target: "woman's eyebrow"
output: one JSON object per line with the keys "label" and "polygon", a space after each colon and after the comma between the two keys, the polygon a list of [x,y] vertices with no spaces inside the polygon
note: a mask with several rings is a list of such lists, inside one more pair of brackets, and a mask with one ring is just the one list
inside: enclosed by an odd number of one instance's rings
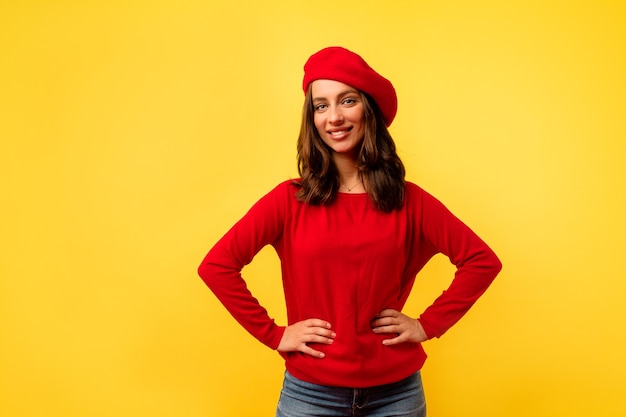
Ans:
{"label": "woman's eyebrow", "polygon": [[[354,89],[348,89],[350,90],[346,90],[338,94],[338,95],[336,96],[340,98],[350,94],[354,94],[358,93],[358,91]],[[314,102],[328,100],[324,97],[314,97],[313,100]]]}

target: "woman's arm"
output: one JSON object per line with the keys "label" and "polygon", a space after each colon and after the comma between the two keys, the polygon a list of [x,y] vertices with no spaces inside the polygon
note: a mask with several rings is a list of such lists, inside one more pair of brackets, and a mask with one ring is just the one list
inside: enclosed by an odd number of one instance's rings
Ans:
{"label": "woman's arm", "polygon": [[198,268],[198,274],[235,319],[250,333],[261,342],[274,350],[278,347],[284,331],[284,327],[278,326],[268,314],[266,310],[250,292],[241,274],[243,267],[251,262],[254,257],[263,247],[280,239],[282,233],[289,189],[284,182],[259,200],[210,250]]}

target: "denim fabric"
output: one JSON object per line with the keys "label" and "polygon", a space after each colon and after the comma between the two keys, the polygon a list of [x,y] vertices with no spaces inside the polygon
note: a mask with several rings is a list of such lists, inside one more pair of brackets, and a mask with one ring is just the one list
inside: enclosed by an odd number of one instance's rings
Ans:
{"label": "denim fabric", "polygon": [[420,373],[419,371],[409,377],[397,382],[385,385],[367,388],[351,388],[322,386],[298,380],[286,371],[284,382],[277,409],[276,417],[353,417],[357,416],[378,417],[425,417],[426,413],[425,401]]}

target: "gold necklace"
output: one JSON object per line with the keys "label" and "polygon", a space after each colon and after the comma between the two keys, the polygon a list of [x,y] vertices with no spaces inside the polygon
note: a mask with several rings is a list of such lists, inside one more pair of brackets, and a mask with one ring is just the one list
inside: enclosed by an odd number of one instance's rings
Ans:
{"label": "gold necklace", "polygon": [[353,185],[354,186],[349,187],[344,184],[341,184],[341,186],[345,188],[349,192],[350,192],[361,183],[361,180],[358,181],[358,182]]}

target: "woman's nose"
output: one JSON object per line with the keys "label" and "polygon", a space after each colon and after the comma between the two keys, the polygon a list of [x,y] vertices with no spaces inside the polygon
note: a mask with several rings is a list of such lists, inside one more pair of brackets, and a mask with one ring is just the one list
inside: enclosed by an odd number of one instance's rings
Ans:
{"label": "woman's nose", "polygon": [[331,106],[330,110],[329,121],[334,124],[341,123],[343,122],[343,114],[340,107],[338,106]]}

